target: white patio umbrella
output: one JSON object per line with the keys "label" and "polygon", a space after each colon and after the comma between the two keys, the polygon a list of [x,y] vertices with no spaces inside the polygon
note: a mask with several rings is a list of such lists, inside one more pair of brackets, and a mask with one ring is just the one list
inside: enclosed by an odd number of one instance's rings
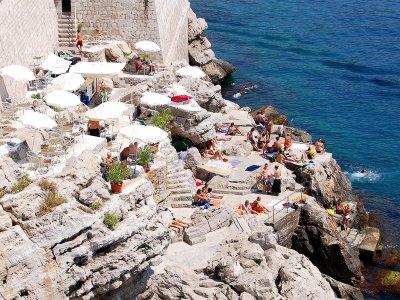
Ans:
{"label": "white patio umbrella", "polygon": [[56,88],[57,89],[68,91],[75,91],[79,89],[85,81],[81,74],[67,73],[59,76],[53,80],[52,81],[52,87]]}
{"label": "white patio umbrella", "polygon": [[108,77],[116,75],[122,71],[126,64],[124,63],[117,63],[97,62],[80,62],[70,68],[70,73],[76,73],[86,77],[97,78]]}
{"label": "white patio umbrella", "polygon": [[19,118],[18,121],[20,121],[24,127],[29,127],[45,129],[51,129],[57,126],[57,123],[51,118],[47,115],[42,113],[35,112],[30,110],[25,110],[24,115]]}
{"label": "white patio umbrella", "polygon": [[85,117],[88,119],[95,120],[102,120],[117,119],[121,117],[124,113],[124,112],[128,110],[128,106],[124,103],[111,101],[112,102],[105,102],[94,108],[89,110],[85,113]]}
{"label": "white patio umbrella", "polygon": [[28,68],[23,66],[17,65],[11,65],[0,69],[0,74],[4,76],[6,76],[18,81],[23,80],[35,80],[35,76],[33,72]]}
{"label": "white patio umbrella", "polygon": [[192,66],[186,66],[181,68],[176,71],[176,74],[180,76],[189,76],[193,78],[202,78],[206,76],[206,75],[200,68]]}
{"label": "white patio umbrella", "polygon": [[61,74],[66,73],[69,67],[72,62],[64,59],[58,56],[53,53],[49,53],[48,57],[45,60],[41,65],[43,69],[51,71],[54,74]]}
{"label": "white patio umbrella", "polygon": [[135,46],[136,49],[139,50],[146,52],[157,52],[161,51],[161,49],[156,43],[149,41],[140,41],[136,43]]}
{"label": "white patio umbrella", "polygon": [[44,99],[48,105],[63,109],[77,106],[81,104],[80,98],[76,95],[72,93],[66,91],[60,90],[55,90],[50,93],[44,97]]}
{"label": "white patio umbrella", "polygon": [[155,107],[161,105],[166,105],[171,103],[171,99],[167,96],[162,94],[149,92],[145,92],[141,98],[140,101],[141,104],[150,106],[151,107]]}
{"label": "white patio umbrella", "polygon": [[157,143],[168,139],[168,133],[159,128],[154,126],[134,125],[130,125],[119,129],[119,133],[129,139],[142,141],[142,142],[147,144],[150,143]]}

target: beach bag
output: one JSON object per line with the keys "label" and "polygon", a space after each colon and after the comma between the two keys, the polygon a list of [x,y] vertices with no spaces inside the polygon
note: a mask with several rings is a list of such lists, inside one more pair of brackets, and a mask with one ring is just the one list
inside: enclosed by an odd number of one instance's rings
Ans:
{"label": "beach bag", "polygon": [[204,206],[204,209],[206,209],[210,208],[210,204],[208,203],[207,202]]}

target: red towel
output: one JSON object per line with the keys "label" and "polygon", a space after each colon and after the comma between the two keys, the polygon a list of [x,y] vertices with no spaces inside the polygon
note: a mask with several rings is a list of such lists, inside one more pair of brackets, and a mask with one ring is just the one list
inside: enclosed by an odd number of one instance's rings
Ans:
{"label": "red towel", "polygon": [[192,97],[188,95],[178,95],[173,97],[172,96],[171,101],[174,102],[178,103],[187,101],[191,99],[192,99]]}

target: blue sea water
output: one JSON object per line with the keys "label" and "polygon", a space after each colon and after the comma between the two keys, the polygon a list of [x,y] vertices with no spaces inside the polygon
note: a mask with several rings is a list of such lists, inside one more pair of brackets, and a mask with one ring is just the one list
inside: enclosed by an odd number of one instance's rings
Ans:
{"label": "blue sea water", "polygon": [[[198,17],[204,17],[210,26],[206,33],[218,57],[230,62],[238,68],[231,79],[225,81],[223,88],[226,98],[244,106],[256,108],[269,104],[276,107],[289,116],[290,123],[311,133],[314,138],[322,137],[326,141],[327,151],[332,152],[353,183],[354,190],[361,195],[367,209],[377,215],[384,227],[389,228],[383,240],[387,247],[400,243],[400,153],[400,1],[388,0],[338,0],[334,1],[320,0],[220,0],[216,1],[202,0],[191,0],[192,6]],[[248,83],[254,83],[257,87],[239,95],[240,87]],[[360,177],[355,174],[359,169],[367,169],[371,171],[367,177]]]}

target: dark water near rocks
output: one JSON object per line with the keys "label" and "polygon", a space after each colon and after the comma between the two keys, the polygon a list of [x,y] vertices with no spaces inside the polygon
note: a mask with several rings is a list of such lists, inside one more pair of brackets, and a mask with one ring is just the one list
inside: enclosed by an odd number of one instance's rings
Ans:
{"label": "dark water near rocks", "polygon": [[[192,0],[192,6],[199,17],[204,17],[209,25],[207,35],[217,56],[234,64],[238,70],[224,85],[225,97],[241,105],[256,108],[270,103],[289,116],[292,125],[307,130],[314,138],[321,137],[326,141],[327,149],[331,151],[353,183],[354,190],[361,195],[368,211],[376,215],[384,234],[385,250],[400,244],[400,154],[400,1],[386,0],[339,0],[335,1],[319,0],[310,1],[302,0],[295,1],[261,0]],[[371,173],[366,177],[358,177],[356,171],[367,168]],[[385,295],[375,295],[374,298],[387,299]],[[249,84],[256,88],[242,90]]]}

